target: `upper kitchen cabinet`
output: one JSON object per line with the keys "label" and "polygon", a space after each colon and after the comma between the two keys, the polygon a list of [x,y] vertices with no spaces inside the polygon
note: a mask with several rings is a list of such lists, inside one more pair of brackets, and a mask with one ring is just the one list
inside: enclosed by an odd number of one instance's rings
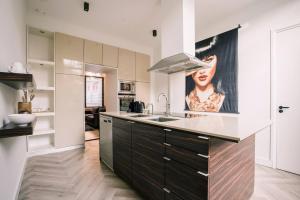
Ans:
{"label": "upper kitchen cabinet", "polygon": [[61,33],[56,33],[55,36],[55,53],[56,69],[56,73],[63,74],[83,75],[84,73],[83,64],[83,60],[84,40],[80,38],[68,35]]}
{"label": "upper kitchen cabinet", "polygon": [[135,70],[136,74],[136,81],[143,82],[150,82],[150,74],[147,70],[149,69],[150,65],[150,56],[144,54],[138,53],[136,53],[136,66]]}
{"label": "upper kitchen cabinet", "polygon": [[103,60],[102,64],[105,66],[116,67],[118,67],[118,48],[116,47],[104,44],[103,45]]}
{"label": "upper kitchen cabinet", "polygon": [[85,40],[84,43],[84,62],[87,63],[91,64],[95,64],[99,65],[102,64],[102,44],[93,41],[87,40]]}
{"label": "upper kitchen cabinet", "polygon": [[120,48],[119,50],[119,54],[118,73],[118,79],[123,80],[135,81],[135,52]]}

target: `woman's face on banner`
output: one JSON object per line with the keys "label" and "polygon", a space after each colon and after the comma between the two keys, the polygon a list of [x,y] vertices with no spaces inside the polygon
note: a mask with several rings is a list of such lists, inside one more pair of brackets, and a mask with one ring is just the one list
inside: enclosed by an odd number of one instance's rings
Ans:
{"label": "woman's face on banner", "polygon": [[215,55],[211,55],[213,56],[208,56],[203,58],[202,61],[207,63],[211,66],[208,68],[200,69],[196,71],[196,72],[192,74],[192,77],[194,81],[197,86],[204,87],[208,85],[211,81],[214,76],[216,71],[217,61],[217,56]]}

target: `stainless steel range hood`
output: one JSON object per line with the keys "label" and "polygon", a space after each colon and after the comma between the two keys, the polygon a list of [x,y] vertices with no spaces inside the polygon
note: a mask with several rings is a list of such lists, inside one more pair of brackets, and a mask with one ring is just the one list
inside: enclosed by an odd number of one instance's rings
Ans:
{"label": "stainless steel range hood", "polygon": [[169,74],[193,69],[201,67],[209,67],[209,64],[202,61],[195,57],[195,0],[161,0],[161,32],[160,36],[161,42],[161,58],[163,58],[147,71],[156,71]]}
{"label": "stainless steel range hood", "polygon": [[201,67],[206,68],[210,67],[210,65],[191,55],[186,53],[181,53],[165,58],[161,60],[149,69],[147,70],[150,71],[157,71],[163,73],[170,74],[182,71],[187,71],[195,69]]}

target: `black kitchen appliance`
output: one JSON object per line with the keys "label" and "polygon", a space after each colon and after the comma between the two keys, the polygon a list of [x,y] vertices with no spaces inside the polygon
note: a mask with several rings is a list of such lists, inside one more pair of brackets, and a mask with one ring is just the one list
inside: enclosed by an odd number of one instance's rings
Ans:
{"label": "black kitchen appliance", "polygon": [[132,101],[129,105],[129,107],[128,112],[143,113],[144,109],[145,109],[145,105],[144,102],[138,101]]}

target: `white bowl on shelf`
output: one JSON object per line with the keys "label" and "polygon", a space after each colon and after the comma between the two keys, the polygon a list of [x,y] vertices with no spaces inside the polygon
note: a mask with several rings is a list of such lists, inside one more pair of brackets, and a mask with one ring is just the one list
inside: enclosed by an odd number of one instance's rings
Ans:
{"label": "white bowl on shelf", "polygon": [[35,119],[36,118],[34,114],[10,114],[12,115],[8,115],[8,117],[9,121],[19,126],[25,126],[29,123],[33,122]]}

